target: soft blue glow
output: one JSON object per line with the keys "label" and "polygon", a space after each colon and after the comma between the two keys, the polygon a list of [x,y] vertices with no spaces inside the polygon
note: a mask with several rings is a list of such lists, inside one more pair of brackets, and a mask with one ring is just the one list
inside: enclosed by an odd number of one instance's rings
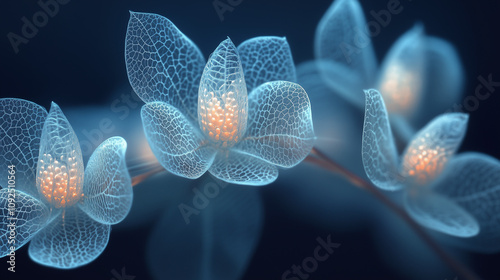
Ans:
{"label": "soft blue glow", "polygon": [[[158,15],[132,12],[127,32],[126,47],[127,69],[131,85],[146,104],[142,109],[141,115],[146,137],[154,154],[163,167],[174,174],[195,180],[208,170],[217,177],[229,182],[251,185],[263,185],[274,181],[277,175],[276,166],[288,168],[296,165],[309,154],[315,140],[309,99],[304,89],[292,82],[278,81],[267,83],[276,79],[297,80],[289,45],[285,38],[271,37],[258,37],[245,41],[237,49],[229,38],[222,42],[211,55],[204,69],[199,66],[201,54],[196,46],[167,19]],[[191,89],[198,89],[198,111],[192,110]],[[182,96],[186,95],[189,102],[167,95],[172,87]],[[194,78],[199,70],[200,80]],[[157,79],[168,82],[158,84]],[[246,73],[250,84],[246,84]],[[216,164],[210,168],[216,157]],[[253,89],[249,95],[247,89]],[[241,168],[243,162],[248,165]]]}
{"label": "soft blue glow", "polygon": [[3,131],[0,135],[0,166],[5,167],[0,169],[0,186],[7,187],[8,171],[7,165],[15,165],[16,173],[16,189],[24,192],[33,196],[39,195],[35,185],[36,179],[36,165],[38,161],[38,153],[40,145],[40,138],[42,134],[42,128],[48,113],[44,108],[32,102],[20,99],[8,98],[2,98],[0,102],[0,131]]}
{"label": "soft blue glow", "polygon": [[203,137],[198,128],[194,127],[192,123],[179,110],[172,106],[162,102],[150,102],[143,106],[141,114],[144,130],[150,146],[155,156],[164,168],[177,175],[193,179],[198,178],[206,172],[212,163],[216,152],[208,145],[208,140]]}
{"label": "soft blue glow", "polygon": [[405,200],[405,207],[409,214],[418,222],[422,225],[440,232],[459,237],[471,237],[477,235],[480,229],[477,221],[472,215],[452,200],[441,195],[433,193],[417,193],[415,194],[410,191],[406,193]]}
{"label": "soft blue glow", "polygon": [[325,62],[328,67],[324,67],[322,72],[324,81],[336,92],[355,104],[361,107],[363,103],[362,89],[372,86],[376,72],[377,64],[370,38],[364,34],[366,23],[365,18],[360,5],[357,0],[335,0],[320,21],[317,27],[315,38],[315,56],[317,60]]}
{"label": "soft blue glow", "polygon": [[[154,228],[147,245],[147,263],[153,279],[165,279],[166,275],[172,279],[203,279],[208,280],[231,279],[241,279],[247,268],[260,238],[264,220],[264,214],[263,203],[257,188],[242,186],[236,187],[217,180],[213,180],[209,175],[195,182],[193,187],[201,192],[212,193],[216,195],[208,199],[209,203],[207,207],[199,210],[199,213],[189,215],[189,225],[179,212],[179,202],[170,205],[163,211],[163,215]],[[196,197],[201,197],[190,191],[185,193],[177,200],[188,204],[192,207],[191,201]]]}
{"label": "soft blue glow", "polygon": [[[430,36],[426,36],[425,47],[425,68],[423,72],[425,79],[421,105],[419,107],[412,120],[416,125],[416,127],[421,127],[430,119],[446,110],[450,109],[452,105],[459,102],[464,89],[464,70],[458,54],[455,48],[448,42],[442,39]],[[443,81],[454,81],[447,83],[443,83]]]}
{"label": "soft blue glow", "polygon": [[[10,253],[10,247],[12,246],[17,250],[27,243],[38,231],[44,227],[49,220],[50,213],[48,207],[39,200],[23,192],[12,189],[12,191],[6,188],[0,190],[0,237],[0,258],[5,256]],[[9,199],[15,201],[15,210],[12,211],[14,215],[10,215],[9,205]],[[15,226],[12,230],[15,234],[13,239],[8,238],[11,234],[11,230],[8,226],[11,222],[15,222]]]}
{"label": "soft blue glow", "polygon": [[[0,190],[0,219],[2,226],[0,233],[7,238],[9,217],[17,218],[15,244],[16,250],[31,240],[29,251],[30,257],[40,264],[57,268],[69,269],[84,265],[97,258],[106,246],[109,236],[110,226],[96,221],[81,210],[79,206],[85,194],[87,204],[81,206],[98,220],[108,223],[116,223],[123,219],[130,209],[132,197],[130,178],[124,162],[126,143],[122,138],[117,137],[106,140],[95,152],[89,163],[86,192],[82,192],[84,181],[84,169],[80,144],[72,127],[57,104],[53,103],[48,114],[43,108],[31,102],[18,99],[0,99],[0,107],[2,114],[0,126],[5,133],[1,139],[0,158],[5,165],[16,165],[16,191],[6,188]],[[3,237],[0,241],[0,255],[4,256],[9,253],[11,244]],[[15,208],[13,215],[9,214],[9,193],[15,193]]]}
{"label": "soft blue glow", "polygon": [[399,38],[393,45],[386,56],[381,68],[376,88],[380,90],[387,108],[389,112],[406,116],[412,116],[420,104],[425,82],[425,37],[422,25],[417,25],[408,31]]}
{"label": "soft blue glow", "polygon": [[236,151],[228,151],[226,152],[219,152],[212,165],[209,170],[210,173],[217,178],[230,183],[245,185],[253,185],[255,186],[269,184],[276,180],[278,176],[278,171],[277,167],[267,162],[250,155],[242,154]]}
{"label": "soft blue glow", "polygon": [[132,205],[133,195],[131,181],[125,161],[125,155],[127,144],[123,138],[119,137],[113,137],[104,141],[93,153],[88,162],[85,174],[83,189],[84,196],[80,206],[86,213],[97,221],[104,224],[115,224],[121,222],[128,214]]}
{"label": "soft blue glow", "polygon": [[97,222],[77,207],[71,207],[64,210],[62,214],[34,236],[29,246],[29,255],[32,260],[42,265],[63,269],[69,269],[78,267],[89,263],[96,259],[104,250],[109,240],[110,226]]}
{"label": "soft blue glow", "polygon": [[395,146],[387,111],[381,94],[375,90],[366,90],[366,105],[365,120],[363,132],[362,158],[366,174],[373,183],[382,189],[391,190],[401,189],[403,182],[407,185],[426,185],[438,176],[460,145],[466,131],[469,115],[461,113],[449,113],[438,116],[413,136],[400,161]]}
{"label": "soft blue glow", "polygon": [[463,209],[453,198],[437,194],[428,186],[439,177],[443,177],[443,171],[462,141],[467,127],[468,115],[461,113],[449,113],[438,116],[416,134],[408,145],[400,163],[396,151],[387,112],[381,94],[375,90],[366,90],[366,109],[363,136],[362,156],[364,168],[369,179],[377,186],[383,189],[390,190],[405,189],[407,211],[423,226],[454,236],[463,237],[470,237],[478,234],[479,230],[478,223],[467,209]]}
{"label": "soft blue glow", "polygon": [[434,191],[450,198],[471,214],[478,221],[481,231],[477,236],[464,240],[456,240],[454,243],[471,250],[488,253],[494,253],[500,251],[500,213],[499,209],[500,201],[500,162],[496,159],[487,155],[479,153],[464,153],[458,155],[451,159],[446,169],[441,177],[437,179],[431,187]]}
{"label": "soft blue glow", "polygon": [[131,12],[127,32],[125,44],[125,58],[128,76],[131,86],[141,99],[145,102],[162,101],[172,105],[191,118],[196,119],[197,110],[198,88],[202,72],[205,65],[205,60],[199,48],[170,21],[165,17],[155,14]]}
{"label": "soft blue glow", "polygon": [[[463,89],[463,69],[458,54],[451,44],[441,39],[425,35],[422,26],[418,24],[400,37],[391,48],[385,58],[380,69],[377,64],[370,38],[366,28],[367,24],[358,0],[335,0],[318,24],[315,37],[315,57],[324,83],[331,88],[334,93],[341,96],[358,107],[363,107],[363,97],[362,90],[368,88],[377,88],[383,95],[390,115],[401,114],[410,125],[417,128],[421,127],[435,116],[449,109],[457,102]],[[441,81],[454,81],[449,83],[445,83]]]}
{"label": "soft blue glow", "polygon": [[306,92],[300,85],[294,83],[282,81],[276,81],[263,84],[254,90],[249,97],[249,120],[246,137],[235,148],[239,150],[262,159],[278,166],[289,168],[294,166],[301,162],[310,152],[314,144],[315,138],[313,127],[310,102]]}
{"label": "soft blue glow", "polygon": [[382,189],[389,190],[396,190],[402,188],[402,179],[399,175],[398,167],[399,163],[398,156],[393,137],[387,111],[381,95],[378,91],[372,89],[365,91],[366,99],[365,119],[364,121],[362,147],[362,158],[365,171],[369,179],[377,186]]}
{"label": "soft blue glow", "polygon": [[240,44],[237,49],[240,57],[244,72],[248,93],[258,86],[266,82],[283,80],[284,81],[296,82],[296,73],[295,66],[289,44],[285,38],[270,36],[263,36],[249,39]]}

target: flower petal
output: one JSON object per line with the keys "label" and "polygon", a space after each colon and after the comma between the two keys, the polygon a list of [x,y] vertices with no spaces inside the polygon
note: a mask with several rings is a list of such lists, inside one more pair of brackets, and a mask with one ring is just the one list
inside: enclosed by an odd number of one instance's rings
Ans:
{"label": "flower petal", "polygon": [[365,91],[366,99],[365,119],[364,122],[362,142],[362,159],[365,171],[369,179],[378,187],[387,190],[396,190],[402,188],[402,180],[398,170],[398,156],[393,137],[387,111],[381,95],[377,90],[371,89]]}
{"label": "flower petal", "polygon": [[410,215],[423,226],[454,236],[461,237],[471,237],[477,235],[480,229],[478,223],[474,217],[464,209],[452,200],[444,196],[432,192],[428,192],[417,194],[412,194],[412,192],[407,192],[405,199],[405,207]]}
{"label": "flower petal", "polygon": [[[360,5],[357,0],[335,0],[322,18],[317,27],[315,38],[315,57],[319,60],[331,63],[331,67],[323,69],[336,70],[324,72],[323,78],[332,88],[336,90],[350,101],[360,106],[363,104],[363,96],[361,90],[371,85],[376,69],[376,61],[374,51],[369,36],[365,33],[366,21]],[[346,92],[342,90],[347,78],[351,82],[348,88],[352,90],[359,90],[359,92]]]}
{"label": "flower petal", "polygon": [[249,102],[249,124],[246,137],[235,147],[240,151],[255,156],[276,165],[288,168],[296,165],[302,161],[310,152],[313,146],[315,139],[313,127],[310,103],[308,96],[304,89],[299,85],[294,83],[282,81],[276,81],[263,84],[250,93]]}
{"label": "flower petal", "polygon": [[55,208],[61,208],[73,205],[78,202],[82,195],[82,189],[84,178],[84,167],[80,145],[78,140],[70,124],[57,104],[53,103],[44,125],[41,138],[38,163],[37,166],[37,188],[44,199]]}
{"label": "flower petal", "polygon": [[181,176],[192,179],[196,179],[205,173],[211,165],[216,152],[208,145],[207,141],[201,136],[199,132],[179,110],[172,106],[162,102],[151,102],[142,107],[141,114],[144,130],[150,146],[154,154],[163,167],[172,173]]}
{"label": "flower petal", "polygon": [[462,247],[488,253],[498,252],[500,249],[500,213],[499,209],[500,201],[500,162],[496,159],[484,154],[478,153],[464,153],[456,156],[451,159],[442,175],[431,186],[435,192],[439,193],[448,197],[465,209],[477,220],[480,226],[480,233],[475,237],[465,240],[459,240]]}
{"label": "flower petal", "polygon": [[28,252],[31,259],[39,264],[61,269],[70,269],[85,265],[96,259],[104,250],[108,244],[110,231],[110,225],[102,224],[94,220],[77,207],[71,207],[64,210],[63,214],[58,217],[37,234],[31,241]]}
{"label": "flower petal", "polygon": [[225,146],[233,146],[244,134],[247,126],[248,108],[248,96],[241,62],[236,48],[229,38],[220,43],[220,44],[210,57],[204,70],[200,83],[198,101],[198,111],[199,115],[198,122],[201,129],[208,139]]}
{"label": "flower petal", "polygon": [[[147,259],[152,279],[165,279],[166,274],[171,279],[201,279],[208,280],[231,279],[241,279],[249,264],[260,238],[264,220],[264,214],[263,203],[257,188],[241,186],[236,187],[220,181],[215,182],[210,175],[198,180],[192,189],[200,193],[186,192],[181,198],[181,202],[170,204],[153,230],[147,245]],[[199,208],[191,201],[201,201],[208,202]],[[207,199],[204,194],[211,195]]]}
{"label": "flower petal", "polygon": [[414,183],[421,185],[428,183],[441,173],[448,160],[453,156],[463,140],[467,127],[468,119],[468,115],[461,113],[449,113],[438,116],[434,119],[417,133],[407,147],[403,155],[402,168],[402,175],[412,179]]}
{"label": "flower petal", "polygon": [[[425,104],[425,106],[420,106],[414,117],[414,121],[418,127],[422,127],[428,121],[437,115],[447,110],[452,109],[454,104],[458,103],[464,89],[464,70],[457,52],[455,48],[450,43],[438,38],[426,36],[425,45],[425,67],[424,71],[425,75],[424,79],[425,81],[421,104]],[[446,83],[442,81],[454,81]]]}
{"label": "flower petal", "polygon": [[396,41],[383,62],[377,88],[379,89],[384,99],[387,109],[389,113],[395,113],[406,116],[412,116],[421,103],[422,95],[425,83],[425,37],[422,25],[417,25],[404,34]]}
{"label": "flower petal", "polygon": [[80,206],[87,214],[100,223],[109,224],[115,224],[121,222],[127,215],[131,209],[133,198],[133,194],[130,176],[128,172],[125,160],[125,155],[127,144],[123,138],[119,137],[113,137],[106,140],[97,148],[89,159],[85,173],[85,177],[83,189],[84,196]]}
{"label": "flower petal", "polygon": [[269,184],[275,181],[278,176],[278,169],[272,164],[249,155],[244,154],[234,151],[220,151],[217,155],[209,171],[212,175],[219,179],[229,183],[244,185],[260,186]]}
{"label": "flower petal", "polygon": [[171,22],[167,18],[155,14],[131,12],[125,43],[125,59],[129,81],[133,89],[144,102],[163,101],[178,108],[183,113],[195,120],[197,113],[197,102],[198,86],[205,62],[203,55],[196,45]]}
{"label": "flower petal", "polygon": [[296,72],[289,44],[285,38],[270,36],[263,36],[249,39],[240,44],[237,49],[241,59],[243,70],[248,92],[250,92],[258,86],[266,82],[282,80],[285,81],[296,82]]}
{"label": "flower petal", "polygon": [[20,99],[8,98],[4,98],[0,100],[0,167],[0,186],[6,188],[8,184],[9,169],[7,167],[13,165],[15,166],[15,177],[16,189],[27,193],[31,195],[37,195],[38,192],[35,186],[36,178],[36,166],[38,159],[40,144],[40,139],[44,123],[47,116],[47,111],[42,107],[32,102]]}
{"label": "flower petal", "polygon": [[3,257],[10,253],[11,246],[17,250],[31,240],[31,239],[38,231],[44,227],[49,220],[50,215],[49,210],[42,202],[28,194],[18,191],[13,188],[5,188],[0,190],[0,257]]}

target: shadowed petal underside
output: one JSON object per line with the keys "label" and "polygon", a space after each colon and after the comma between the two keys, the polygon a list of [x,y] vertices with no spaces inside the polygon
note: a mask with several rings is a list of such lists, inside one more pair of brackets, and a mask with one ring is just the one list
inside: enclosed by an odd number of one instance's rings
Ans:
{"label": "shadowed petal underside", "polygon": [[207,171],[211,164],[215,155],[215,151],[208,145],[207,140],[203,137],[199,131],[179,110],[172,106],[162,102],[151,102],[142,107],[141,114],[144,130],[150,146],[154,154],[163,167],[174,174],[188,178],[194,179],[199,177]]}
{"label": "shadowed petal underside", "polygon": [[107,224],[115,224],[121,222],[127,215],[132,205],[133,195],[131,180],[125,161],[125,155],[127,144],[123,138],[119,137],[113,137],[104,141],[94,152],[88,162],[85,172],[85,177],[83,189],[84,197],[80,208],[97,221]]}

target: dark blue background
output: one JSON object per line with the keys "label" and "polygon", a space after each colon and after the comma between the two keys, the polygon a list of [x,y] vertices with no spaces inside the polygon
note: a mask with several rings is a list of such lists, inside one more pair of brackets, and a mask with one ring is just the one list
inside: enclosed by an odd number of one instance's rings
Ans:
{"label": "dark blue background", "polygon": [[[2,0],[0,11],[0,97],[14,97],[28,99],[48,108],[52,100],[63,108],[67,106],[107,104],[111,92],[128,85],[124,57],[124,41],[130,10],[156,13],[167,17],[198,45],[206,57],[227,35],[237,44],[251,37],[263,35],[287,36],[296,64],[313,58],[313,40],[317,23],[330,4],[331,0],[317,1],[282,0],[278,1],[245,0],[231,12],[226,12],[222,23],[213,7],[211,0],[163,1],[112,0],[108,1],[72,1],[61,7],[59,13],[25,45],[20,45],[19,53],[15,54],[7,38],[7,32],[20,33],[22,16],[30,17],[40,9],[36,1],[18,0]],[[464,96],[474,94],[478,76],[492,75],[494,80],[500,80],[499,62],[499,2],[491,0],[469,1],[445,0],[441,1],[401,0],[405,10],[402,14],[393,16],[391,23],[373,41],[379,62],[397,37],[418,21],[424,22],[426,33],[444,38],[456,47],[464,65],[466,84]],[[324,264],[313,274],[312,279],[397,279],[396,274],[378,260],[369,230],[346,234],[299,224],[291,220],[283,209],[275,208],[272,203],[266,203],[266,221],[262,238],[244,279],[280,279],[282,271],[309,254],[317,236],[333,235],[346,249]],[[123,266],[138,279],[149,279],[143,256],[143,247],[150,228],[146,227],[133,231],[113,232],[107,249],[96,261],[84,267],[69,271],[54,270],[37,265],[28,259],[26,247],[18,251],[18,278],[60,279],[112,279],[111,269],[120,270]],[[471,114],[468,131],[462,150],[475,150],[500,158],[500,124],[500,87],[490,98],[480,103],[478,109]],[[472,254],[472,268],[486,279],[500,279],[500,254],[492,255]],[[365,12],[384,9],[389,0],[360,0]],[[7,265],[1,263],[0,274],[4,278]],[[286,253],[292,245],[295,254]],[[450,271],[449,280],[456,276]]]}

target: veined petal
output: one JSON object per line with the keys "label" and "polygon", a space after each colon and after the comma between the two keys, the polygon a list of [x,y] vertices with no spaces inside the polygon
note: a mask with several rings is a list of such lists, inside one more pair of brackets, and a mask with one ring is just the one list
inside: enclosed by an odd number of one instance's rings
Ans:
{"label": "veined petal", "polygon": [[154,14],[131,12],[125,43],[125,59],[129,81],[133,89],[144,102],[162,101],[175,107],[195,121],[197,114],[197,97],[200,78],[206,61],[198,47],[169,20],[162,16]]}
{"label": "veined petal", "polygon": [[174,174],[192,179],[196,179],[205,173],[213,162],[215,152],[211,147],[208,142],[182,113],[174,107],[162,102],[151,102],[142,107],[141,114],[144,130],[150,146],[154,154],[163,167]]}
{"label": "veined petal", "polygon": [[14,166],[16,189],[36,196],[38,192],[35,186],[36,182],[36,166],[38,159],[40,144],[40,140],[44,123],[47,116],[47,111],[42,107],[32,102],[20,99],[8,98],[4,98],[0,100],[0,167],[0,186],[5,188],[8,187],[9,172],[8,166]]}
{"label": "veined petal", "polygon": [[355,80],[359,86],[359,92],[339,92],[350,101],[360,106],[363,104],[363,95],[361,90],[371,84],[375,76],[376,66],[376,59],[366,25],[365,18],[358,0],[335,0],[320,21],[316,29],[315,42],[315,55],[316,59],[333,63],[330,69],[338,69],[337,71],[324,73],[323,77],[334,89],[338,89],[336,84],[342,84],[345,76]]}
{"label": "veined petal", "polygon": [[438,179],[434,181],[431,187],[434,191],[450,198],[470,213],[478,222],[480,227],[480,231],[478,235],[472,238],[462,241],[459,245],[476,251],[492,253],[500,251],[500,162],[496,159],[487,155],[479,153],[463,153],[455,156],[451,159],[446,168]]}
{"label": "veined petal", "polygon": [[258,86],[266,82],[283,80],[284,81],[296,82],[296,72],[289,44],[285,38],[270,36],[263,36],[249,39],[240,44],[237,49],[240,56],[248,92],[250,92]]}
{"label": "veined petal", "polygon": [[434,119],[426,126],[419,131],[408,145],[403,155],[402,168],[403,175],[412,179],[414,183],[421,185],[428,183],[441,173],[446,163],[454,154],[461,144],[467,128],[468,118],[468,114],[458,113],[449,113],[438,116]]}
{"label": "veined petal", "polygon": [[84,196],[80,207],[90,216],[100,223],[109,224],[115,224],[121,222],[127,215],[131,209],[133,198],[133,194],[130,176],[128,172],[125,160],[125,155],[127,144],[123,138],[119,137],[113,137],[106,140],[97,148],[89,159],[85,173],[85,177],[83,189]]}
{"label": "veined petal", "polygon": [[472,215],[452,200],[446,197],[429,191],[422,193],[417,193],[413,194],[410,190],[405,197],[405,207],[410,215],[423,226],[454,236],[461,237],[471,237],[477,235],[480,229],[477,221]]}
{"label": "veined petal", "polygon": [[62,215],[57,218],[48,225],[35,236],[30,243],[28,252],[31,259],[39,264],[61,269],[70,269],[85,265],[96,259],[105,249],[109,240],[110,229],[110,225],[103,224],[96,221],[83,212],[79,207],[71,207],[65,209]]}
{"label": "veined petal", "polygon": [[5,188],[0,190],[0,258],[10,254],[10,247],[14,247],[17,250],[30,241],[35,234],[46,225],[49,220],[50,215],[49,210],[45,204],[30,195],[12,188]]}
{"label": "veined petal", "polygon": [[80,145],[78,140],[70,124],[57,104],[53,103],[44,125],[41,138],[38,163],[37,166],[37,188],[43,199],[49,203],[52,207],[58,208],[62,208],[76,204],[82,196],[82,189],[84,178],[84,167]]}
{"label": "veined petal", "polygon": [[[435,116],[447,110],[453,108],[454,103],[458,103],[464,89],[464,70],[457,52],[455,48],[448,42],[438,38],[426,36],[425,41],[425,51],[424,49],[425,61],[424,78],[425,82],[421,104],[426,104],[419,107],[418,111],[413,118],[418,127],[422,127],[429,120]],[[442,81],[454,81],[446,83]]]}
{"label": "veined petal", "polygon": [[399,173],[398,168],[398,156],[393,137],[387,111],[384,102],[380,93],[373,89],[365,90],[366,100],[365,119],[364,121],[362,145],[362,159],[365,171],[369,179],[378,187],[387,190],[396,190],[402,188],[402,178]]}
{"label": "veined petal", "polygon": [[244,185],[260,186],[269,184],[276,180],[278,176],[278,168],[267,162],[249,155],[240,153],[235,151],[220,151],[217,155],[209,171],[212,175],[219,179],[229,183]]}
{"label": "veined petal", "polygon": [[314,144],[315,138],[313,127],[310,103],[306,91],[299,85],[294,83],[282,81],[276,81],[263,84],[250,93],[249,102],[249,124],[246,137],[235,148],[244,153],[250,154],[276,165],[288,168],[296,165],[302,161],[310,152]]}
{"label": "veined petal", "polygon": [[425,37],[422,26],[418,25],[413,28],[401,36],[394,44],[384,61],[382,66],[377,88],[379,89],[384,99],[388,112],[408,116],[412,116],[420,104],[425,83]]}
{"label": "veined petal", "polygon": [[220,44],[210,57],[204,70],[200,83],[198,99],[198,122],[201,129],[208,139],[220,146],[227,147],[233,146],[244,134],[247,126],[248,108],[248,97],[246,85],[241,62],[236,48],[229,38]]}

